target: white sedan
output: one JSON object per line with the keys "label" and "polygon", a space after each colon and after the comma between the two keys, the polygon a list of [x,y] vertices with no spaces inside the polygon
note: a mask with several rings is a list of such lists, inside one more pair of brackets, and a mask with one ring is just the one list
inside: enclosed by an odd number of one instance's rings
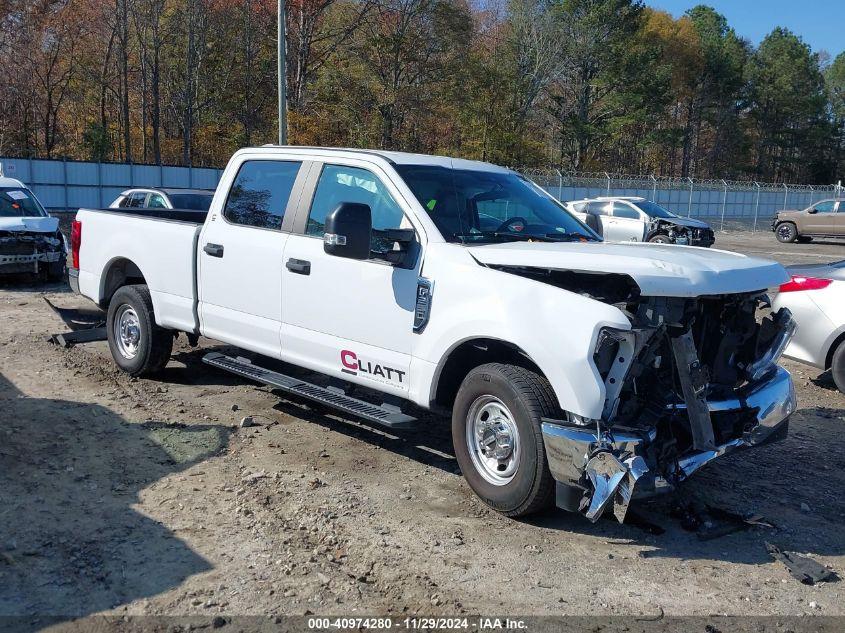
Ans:
{"label": "white sedan", "polygon": [[791,311],[798,327],[797,332],[785,351],[785,356],[823,370],[830,369],[836,385],[841,392],[845,393],[845,260],[828,264],[791,266],[786,268],[792,277],[791,281],[781,286],[773,301],[774,311],[786,306]]}

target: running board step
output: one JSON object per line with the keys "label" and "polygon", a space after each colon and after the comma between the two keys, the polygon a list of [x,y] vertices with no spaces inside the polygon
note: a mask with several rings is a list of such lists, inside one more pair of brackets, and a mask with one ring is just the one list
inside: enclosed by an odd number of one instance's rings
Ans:
{"label": "running board step", "polygon": [[417,419],[401,412],[397,407],[387,404],[379,406],[348,396],[336,389],[321,387],[317,385],[254,365],[246,358],[233,358],[217,352],[212,352],[203,357],[204,363],[319,403],[346,413],[352,414],[374,423],[394,429],[411,428]]}

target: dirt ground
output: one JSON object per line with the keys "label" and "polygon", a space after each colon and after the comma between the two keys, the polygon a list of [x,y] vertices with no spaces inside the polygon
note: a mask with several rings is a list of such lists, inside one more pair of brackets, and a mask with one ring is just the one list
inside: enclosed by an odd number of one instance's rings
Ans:
{"label": "dirt ground", "polygon": [[[104,342],[63,349],[47,341],[49,334],[67,329],[43,298],[62,308],[86,310],[93,306],[64,287],[17,280],[0,287],[0,615],[79,617],[93,614],[218,615],[384,614],[767,615],[845,615],[845,581],[803,586],[765,552],[764,541],[807,554],[845,576],[845,431],[845,397],[813,369],[785,361],[799,392],[799,411],[793,416],[789,437],[782,443],[729,456],[700,472],[679,492],[642,508],[666,533],[658,534],[608,519],[593,523],[557,510],[522,522],[504,518],[479,503],[458,473],[446,420],[423,413],[420,429],[395,434],[284,399],[269,390],[202,365],[201,356],[219,344],[205,340],[194,350],[180,337],[167,370],[156,380],[136,380],[116,371]],[[695,499],[730,511],[759,513],[773,524],[703,542],[668,514],[673,499]],[[763,233],[718,235],[717,247],[773,257],[785,263],[845,259],[845,242],[786,246]],[[253,415],[260,426],[240,428],[244,415]]]}

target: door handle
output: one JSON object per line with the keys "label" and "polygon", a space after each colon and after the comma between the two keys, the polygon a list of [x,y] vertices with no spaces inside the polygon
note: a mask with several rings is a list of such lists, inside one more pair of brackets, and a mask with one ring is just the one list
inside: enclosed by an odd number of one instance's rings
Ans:
{"label": "door handle", "polygon": [[211,243],[207,243],[203,248],[204,252],[211,256],[215,257],[222,258],[224,253],[224,249],[223,245],[215,244]]}
{"label": "door handle", "polygon": [[310,261],[291,258],[286,262],[286,268],[294,273],[305,275],[310,275],[310,268],[311,264]]}

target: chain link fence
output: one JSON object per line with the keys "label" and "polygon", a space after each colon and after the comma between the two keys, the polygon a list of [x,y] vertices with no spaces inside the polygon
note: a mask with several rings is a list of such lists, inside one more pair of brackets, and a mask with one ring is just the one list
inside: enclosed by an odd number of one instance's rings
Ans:
{"label": "chain link fence", "polygon": [[[767,230],[771,219],[777,211],[785,209],[803,209],[820,200],[837,197],[843,193],[840,185],[806,185],[664,177],[649,175],[632,175],[560,171],[552,169],[524,169],[523,173],[560,200],[567,201],[604,196],[640,196],[654,201],[679,215],[703,219],[720,230],[733,229]],[[220,169],[101,163],[89,163],[76,161],[0,158],[6,176],[21,179],[31,187],[44,205],[54,212],[73,212],[80,207],[105,207],[124,189],[132,187],[184,187],[215,188],[221,173]]]}
{"label": "chain link fence", "polygon": [[722,230],[735,229],[768,230],[771,218],[781,209],[803,209],[822,199],[840,197],[842,185],[806,185],[664,177],[649,175],[636,175],[572,172],[544,169],[528,169],[521,172],[563,202],[605,196],[640,196],[651,200],[682,216],[702,219]]}

